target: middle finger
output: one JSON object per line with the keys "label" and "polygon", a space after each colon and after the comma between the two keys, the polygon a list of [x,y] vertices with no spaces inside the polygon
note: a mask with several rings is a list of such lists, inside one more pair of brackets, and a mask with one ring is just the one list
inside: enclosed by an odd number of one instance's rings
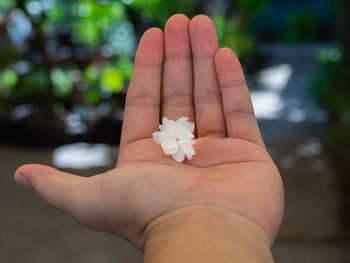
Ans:
{"label": "middle finger", "polygon": [[189,118],[189,121],[194,122],[193,85],[192,60],[188,26],[189,24],[189,19],[184,15],[178,14],[171,17],[167,22],[164,29],[165,39],[165,58],[163,74],[162,93],[162,116],[175,120],[183,116]]}
{"label": "middle finger", "polygon": [[204,15],[198,15],[191,20],[189,28],[193,58],[194,78],[194,95],[197,132],[198,137],[206,136],[215,137],[226,137],[226,129],[221,95],[214,64],[214,55],[218,48],[218,43],[215,26],[214,25],[210,18]]}

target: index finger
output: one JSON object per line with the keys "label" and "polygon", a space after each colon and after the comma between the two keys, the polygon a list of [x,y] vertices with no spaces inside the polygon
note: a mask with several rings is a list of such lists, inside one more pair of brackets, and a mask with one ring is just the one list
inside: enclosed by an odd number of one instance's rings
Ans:
{"label": "index finger", "polygon": [[164,54],[164,39],[163,32],[158,28],[151,28],[144,33],[141,39],[136,53],[132,76],[127,94],[123,124],[120,148],[135,141],[147,138],[151,138],[154,131],[158,130],[160,109],[161,79],[161,72]]}

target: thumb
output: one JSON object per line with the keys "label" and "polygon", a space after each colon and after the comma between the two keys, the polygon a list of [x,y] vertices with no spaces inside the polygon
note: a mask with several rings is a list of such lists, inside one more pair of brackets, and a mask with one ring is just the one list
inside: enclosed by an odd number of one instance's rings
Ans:
{"label": "thumb", "polygon": [[[90,177],[82,177],[62,172],[49,166],[30,164],[18,168],[14,176],[14,180],[19,184],[33,189],[43,201],[60,211],[70,216],[79,223],[89,228],[96,230],[108,232],[122,236],[136,245],[140,248],[144,238],[139,236],[143,231],[144,224],[140,223],[146,221],[137,216],[142,207],[142,200],[134,199],[140,196],[139,192],[135,194],[130,192],[130,188],[135,191],[139,189],[135,184],[129,182],[132,176],[117,176],[122,174],[114,170],[101,174]],[[123,172],[124,175],[131,174]],[[136,223],[131,223],[132,219]]]}
{"label": "thumb", "polygon": [[21,185],[33,189],[44,202],[60,211],[73,217],[75,217],[78,208],[81,207],[82,198],[80,196],[85,185],[84,183],[87,179],[87,178],[66,173],[60,171],[51,167],[42,165],[29,164],[22,166],[15,171],[14,180]]}

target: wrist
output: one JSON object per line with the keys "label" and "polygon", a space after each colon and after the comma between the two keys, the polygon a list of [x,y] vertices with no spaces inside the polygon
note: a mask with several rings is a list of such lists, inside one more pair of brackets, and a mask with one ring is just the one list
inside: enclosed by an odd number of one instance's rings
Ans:
{"label": "wrist", "polygon": [[210,262],[247,262],[252,263],[269,262],[273,262],[269,246],[269,242],[266,233],[252,221],[221,208],[204,205],[197,205],[179,209],[159,218],[150,224],[146,230],[146,237],[144,250],[146,263],[150,262],[154,263],[163,262],[189,262],[194,263],[199,262],[203,263]]}

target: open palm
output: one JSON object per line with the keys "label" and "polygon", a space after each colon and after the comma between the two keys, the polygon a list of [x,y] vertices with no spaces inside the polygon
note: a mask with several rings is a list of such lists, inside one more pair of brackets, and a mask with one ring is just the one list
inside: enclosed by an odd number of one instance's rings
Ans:
{"label": "open palm", "polygon": [[[74,218],[79,222],[91,228],[123,236],[140,248],[143,248],[146,236],[152,228],[179,210],[199,206],[212,206],[229,211],[251,221],[265,233],[267,242],[271,244],[278,230],[283,210],[283,189],[279,173],[265,149],[254,114],[242,69],[235,54],[228,48],[219,49],[214,25],[208,17],[201,15],[197,16],[190,21],[184,15],[175,15],[168,20],[163,33],[160,29],[152,28],[145,32],[140,41],[135,60],[134,69],[127,96],[122,135],[117,167],[106,173],[87,178],[67,174],[46,166],[32,165],[23,166],[16,172],[15,179],[19,182],[24,175],[35,190],[44,201]],[[158,130],[159,120],[164,116],[174,120],[184,116],[196,123],[196,143],[194,147],[196,154],[192,160],[178,163],[164,153],[159,145],[152,140],[152,133]]]}

